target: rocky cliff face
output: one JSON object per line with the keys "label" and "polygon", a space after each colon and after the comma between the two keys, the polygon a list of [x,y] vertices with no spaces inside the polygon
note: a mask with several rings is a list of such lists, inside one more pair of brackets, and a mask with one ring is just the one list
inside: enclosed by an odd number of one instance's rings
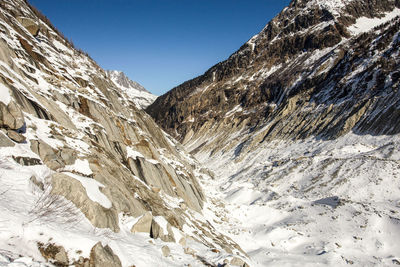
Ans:
{"label": "rocky cliff face", "polygon": [[[162,254],[166,255],[162,261],[171,266],[192,262],[199,265],[205,262],[211,263],[231,257],[237,252],[242,255],[238,246],[228,238],[216,232],[212,225],[201,215],[206,200],[197,179],[207,175],[193,158],[186,154],[179,144],[161,130],[147,114],[136,107],[136,100],[125,90],[121,90],[99,66],[83,52],[77,50],[59,34],[46,18],[23,0],[9,0],[0,2],[0,169],[1,229],[0,246],[3,257],[0,261],[11,262],[17,254],[31,257],[38,261],[46,259],[58,266],[108,266],[157,265]],[[174,258],[163,252],[169,249]]]}
{"label": "rocky cliff face", "polygon": [[225,61],[214,66],[203,75],[178,86],[156,100],[146,111],[167,131],[181,141],[188,150],[215,172],[216,180],[209,180],[205,192],[223,197],[226,201],[225,207],[214,209],[231,211],[230,220],[217,227],[230,233],[259,266],[312,266],[317,265],[340,266],[348,264],[389,266],[400,262],[399,248],[391,234],[397,233],[400,210],[397,196],[400,192],[398,179],[400,130],[399,125],[399,62],[400,2],[395,0],[381,1],[336,0],[293,1],[262,30]]}
{"label": "rocky cliff face", "polygon": [[129,79],[123,72],[119,71],[106,71],[107,77],[113,81],[116,85],[128,95],[138,108],[143,109],[150,105],[157,97],[146,90],[143,86],[136,82]]}
{"label": "rocky cliff face", "polygon": [[[392,109],[384,109],[388,99],[397,99],[398,78],[397,71],[398,63],[395,59],[398,52],[397,46],[398,20],[389,21],[399,15],[400,3],[396,1],[347,1],[294,1],[268,24],[264,29],[245,44],[227,60],[214,66],[203,75],[178,86],[159,98],[147,110],[164,129],[184,143],[198,139],[219,129],[224,128],[223,132],[240,130],[253,132],[264,127],[259,141],[271,140],[277,137],[305,138],[311,136],[319,136],[323,138],[332,138],[343,135],[353,129],[359,133],[388,134],[398,133],[400,129],[390,126],[386,127],[382,120],[383,117],[390,117],[391,125],[396,121],[395,100],[389,101],[394,104]],[[373,112],[378,109],[387,114],[383,116]],[[227,138],[223,137],[215,141],[211,147]],[[388,23],[374,30],[372,28],[384,22]]]}

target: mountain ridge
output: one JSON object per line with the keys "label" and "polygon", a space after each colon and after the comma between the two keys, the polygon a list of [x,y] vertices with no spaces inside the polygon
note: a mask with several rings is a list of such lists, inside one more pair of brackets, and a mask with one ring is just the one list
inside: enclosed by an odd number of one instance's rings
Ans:
{"label": "mountain ridge", "polygon": [[136,105],[138,107],[142,109],[146,108],[149,105],[154,102],[157,97],[144,88],[143,86],[136,82],[131,80],[121,71],[109,70],[105,72],[109,78],[118,86],[124,91],[125,91],[132,100]]}
{"label": "mountain ridge", "polygon": [[[261,33],[254,37],[228,59],[214,66],[204,74],[173,89],[168,93],[158,98],[147,110],[169,133],[182,141],[193,123],[189,123],[192,116],[198,117],[200,126],[208,120],[221,120],[221,115],[215,114],[219,119],[213,118],[213,115],[201,115],[211,108],[195,104],[196,108],[191,108],[181,100],[198,95],[211,90],[217,96],[212,105],[222,108],[225,113],[231,110],[238,104],[248,108],[260,105],[259,109],[266,113],[270,111],[262,106],[265,101],[274,102],[279,101],[280,93],[279,84],[274,85],[263,82],[263,75],[267,78],[276,72],[276,67],[289,66],[291,65],[283,62],[291,53],[295,53],[295,58],[312,54],[314,50],[319,51],[339,44],[343,38],[348,39],[350,35],[345,26],[354,25],[357,17],[350,18],[345,13],[335,18],[330,13],[325,15],[319,11],[312,10],[313,21],[303,20],[304,14],[298,14],[289,7],[282,12],[294,13],[294,23],[284,22],[288,24],[282,28],[279,34],[285,34],[286,29],[294,29],[297,35],[300,28],[307,27],[310,31],[309,35],[302,35],[295,38],[287,37],[283,38],[277,43],[272,41],[277,38],[278,34],[274,28],[275,21],[283,17],[282,13],[272,20]],[[376,9],[379,17],[392,7],[398,8],[398,3],[394,1],[389,1],[384,3],[379,3],[360,10],[357,14],[361,16]],[[291,86],[287,83],[292,83],[297,79],[301,79],[298,73],[306,71],[297,66],[297,70],[292,68],[294,78],[286,80],[284,86]],[[319,16],[327,16],[328,21],[314,25],[318,20]],[[223,98],[230,99],[229,95],[238,95],[234,100],[224,104]],[[350,14],[354,13],[355,8],[346,6],[346,10]],[[292,9],[302,3],[294,1],[290,5]],[[313,32],[316,26],[317,31],[323,31],[318,38]],[[360,1],[349,1],[353,5],[360,4]],[[247,116],[256,121],[251,123],[254,127],[257,123],[257,119]],[[246,70],[246,64],[250,64],[250,69]],[[242,79],[245,84],[240,88]],[[194,129],[201,127],[194,124]],[[339,25],[337,21],[345,21]],[[180,136],[175,135],[176,129]],[[237,78],[231,80],[231,75]],[[217,86],[223,87],[218,91]],[[221,72],[222,78],[217,72]],[[256,52],[260,50],[266,52]],[[315,40],[310,42],[307,40]]]}

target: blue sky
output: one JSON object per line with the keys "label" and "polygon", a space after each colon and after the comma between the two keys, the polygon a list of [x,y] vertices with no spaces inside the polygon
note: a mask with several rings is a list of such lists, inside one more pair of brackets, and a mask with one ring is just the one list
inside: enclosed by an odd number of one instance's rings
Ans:
{"label": "blue sky", "polygon": [[122,70],[132,79],[140,83],[154,94],[160,95],[187,80],[202,74],[213,65],[227,58],[249,39],[260,31],[267,23],[271,19],[289,4],[290,0],[135,0],[29,0],[29,2],[42,11],[65,36],[73,41],[76,46],[89,53],[94,60],[104,69]]}

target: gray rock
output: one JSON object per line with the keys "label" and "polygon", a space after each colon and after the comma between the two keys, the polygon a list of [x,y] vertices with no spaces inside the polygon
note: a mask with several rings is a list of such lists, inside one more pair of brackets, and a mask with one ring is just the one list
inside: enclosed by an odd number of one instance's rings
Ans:
{"label": "gray rock", "polygon": [[68,148],[64,148],[60,150],[58,154],[61,158],[64,164],[67,165],[73,165],[77,158],[77,153],[75,150]]}
{"label": "gray rock", "polygon": [[32,175],[34,176],[31,176],[30,181],[39,188],[43,191],[44,190],[44,186],[43,182],[39,181],[36,176]]}
{"label": "gray rock", "polygon": [[39,24],[34,20],[30,18],[19,16],[21,17],[17,17],[17,20],[30,32],[33,36],[37,36],[39,32]]}
{"label": "gray rock", "polygon": [[151,224],[151,228],[150,237],[154,238],[155,239],[160,238],[162,241],[167,242],[175,242],[175,239],[172,231],[171,226],[168,222],[167,227],[167,233],[164,233],[164,231],[158,223],[153,219]]}
{"label": "gray rock", "polygon": [[89,266],[92,267],[121,267],[122,265],[120,260],[117,255],[115,255],[111,248],[107,245],[104,248],[101,243],[102,242],[98,242],[91,250]]}
{"label": "gray rock", "polygon": [[3,104],[5,103],[0,102],[0,127],[10,129],[16,130],[21,128],[23,127],[25,123],[23,115],[20,109],[17,104],[13,101],[12,101],[7,105]]}
{"label": "gray rock", "polygon": [[52,194],[64,196],[66,199],[71,201],[86,217],[95,227],[102,228],[108,228],[115,232],[119,231],[118,219],[118,215],[117,211],[113,208],[107,209],[102,206],[96,202],[92,201],[87,195],[87,193],[85,189],[79,181],[65,174],[59,173],[55,173],[52,177],[51,181],[52,185]]}
{"label": "gray rock", "polygon": [[318,201],[314,201],[314,204],[325,205],[329,206],[333,208],[335,208],[340,204],[340,200],[339,197],[335,196],[333,197],[329,197],[317,200]]}
{"label": "gray rock", "polygon": [[197,251],[189,247],[185,247],[184,249],[184,253],[188,255],[190,255],[194,257],[196,256],[197,252]]}
{"label": "gray rock", "polygon": [[21,134],[16,132],[17,131],[11,130],[7,130],[7,136],[11,139],[17,143],[24,143],[26,141],[26,137]]}
{"label": "gray rock", "polygon": [[164,257],[166,257],[170,256],[170,249],[169,247],[165,245],[166,246],[163,246],[161,250],[162,250],[162,253]]}
{"label": "gray rock", "polygon": [[232,257],[234,258],[230,261],[230,265],[235,266],[245,267],[249,267],[249,266],[246,262],[241,259],[237,257]]}
{"label": "gray rock", "polygon": [[85,257],[80,256],[78,261],[74,263],[75,267],[89,267],[89,259],[87,258],[83,258]]}
{"label": "gray rock", "polygon": [[145,233],[150,233],[152,222],[153,217],[151,213],[152,212],[146,212],[133,226],[131,230],[132,233],[140,232]]}
{"label": "gray rock", "polygon": [[59,157],[57,151],[53,149],[53,148],[43,141],[41,140],[31,140],[31,148],[34,153],[38,154],[41,159],[50,169],[55,170],[56,170],[65,166],[62,159]]}
{"label": "gray rock", "polygon": [[13,142],[6,136],[1,132],[0,133],[0,147],[13,147],[15,146],[14,142]]}
{"label": "gray rock", "polygon": [[61,263],[67,265],[68,265],[69,262],[67,253],[66,252],[64,248],[65,247],[59,247],[59,249],[58,254],[57,252],[54,258],[55,261],[59,263]]}
{"label": "gray rock", "polygon": [[36,158],[27,157],[17,156],[18,157],[13,156],[13,159],[19,164],[23,166],[29,166],[42,165],[41,160]]}
{"label": "gray rock", "polygon": [[65,266],[69,266],[69,261],[68,256],[64,248],[53,243],[46,244],[46,245],[40,242],[38,242],[38,248],[43,257],[47,260],[54,264],[54,265],[63,267]]}

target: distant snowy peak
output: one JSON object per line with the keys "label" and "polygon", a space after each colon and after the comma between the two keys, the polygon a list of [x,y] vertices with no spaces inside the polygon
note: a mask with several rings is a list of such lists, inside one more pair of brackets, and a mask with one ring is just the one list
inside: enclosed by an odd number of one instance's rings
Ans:
{"label": "distant snowy peak", "polygon": [[107,73],[108,77],[112,79],[117,85],[127,88],[133,88],[139,91],[149,92],[141,85],[138,83],[129,79],[124,72],[115,70],[108,70]]}
{"label": "distant snowy peak", "polygon": [[154,102],[157,97],[144,88],[143,86],[127,77],[124,72],[115,70],[106,71],[108,77],[122,90],[126,93],[135,104],[138,108],[143,109],[149,105]]}

